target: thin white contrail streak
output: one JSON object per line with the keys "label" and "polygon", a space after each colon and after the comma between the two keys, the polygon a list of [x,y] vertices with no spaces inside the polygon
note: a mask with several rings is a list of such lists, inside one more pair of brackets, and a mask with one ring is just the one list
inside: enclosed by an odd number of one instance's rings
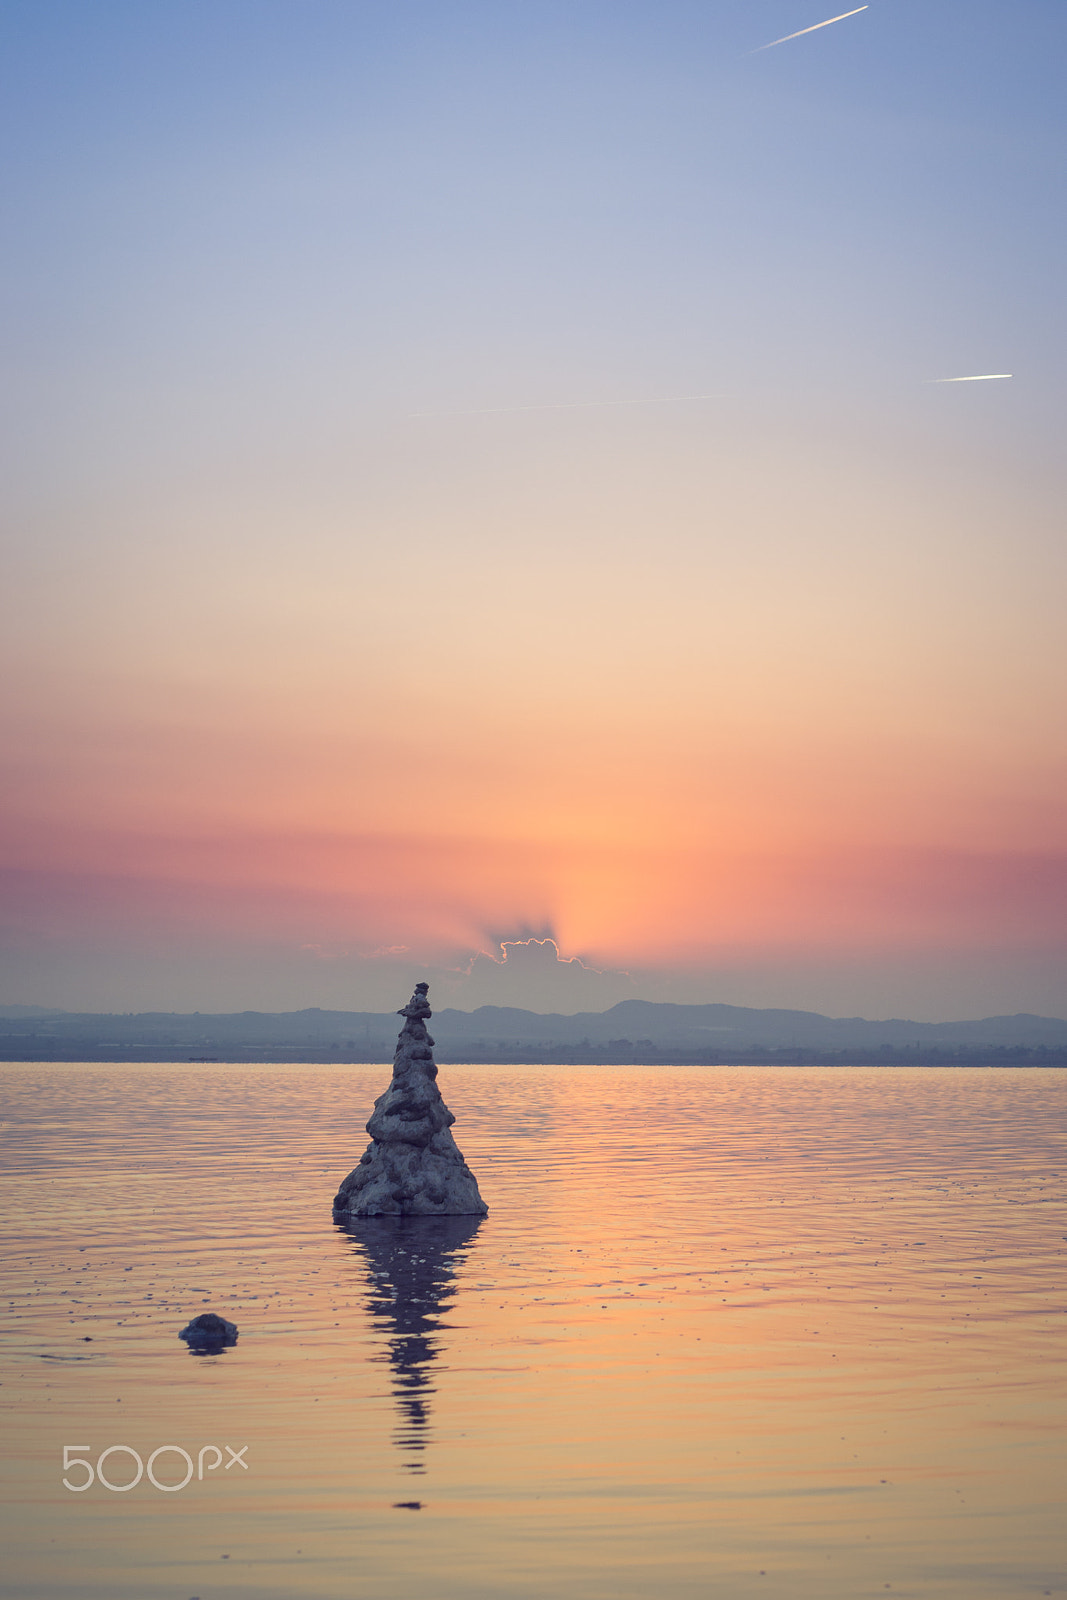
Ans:
{"label": "thin white contrail streak", "polygon": [[931,383],[954,383],[978,381],[988,381],[1013,378],[1014,374],[986,374],[982,375],[972,375],[926,380]]}
{"label": "thin white contrail streak", "polygon": [[548,403],[518,406],[483,408],[453,411],[426,411],[408,414],[413,418],[506,414],[561,409],[584,409],[621,406],[637,406],[712,400],[725,397],[720,394],[694,394],[689,395],[620,400],[613,400],[561,403]]}
{"label": "thin white contrail streak", "polygon": [[775,40],[757,48],[749,53],[757,53],[808,34],[869,9],[869,5],[866,4],[851,11],[839,15],[794,33]]}

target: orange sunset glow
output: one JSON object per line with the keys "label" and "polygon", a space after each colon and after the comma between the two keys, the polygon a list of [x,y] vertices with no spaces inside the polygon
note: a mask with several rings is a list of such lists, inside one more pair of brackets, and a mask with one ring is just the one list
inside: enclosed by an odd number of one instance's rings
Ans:
{"label": "orange sunset glow", "polygon": [[0,1234],[8,1278],[0,1356],[0,1600],[1061,1600],[1063,1284],[1067,1278],[1067,644],[1064,0],[691,0],[0,0]]}
{"label": "orange sunset glow", "polygon": [[[576,262],[567,280],[529,285],[525,223],[501,212],[490,266],[483,223],[439,227],[433,271],[421,254],[364,305],[346,275],[365,270],[367,238],[332,234],[329,206],[286,231],[301,206],[280,167],[252,180],[235,129],[218,124],[208,143],[179,146],[190,173],[229,149],[241,198],[245,223],[217,221],[223,277],[196,277],[206,227],[178,178],[138,202],[133,153],[111,221],[71,223],[110,266],[92,290],[112,335],[107,365],[76,313],[66,345],[39,327],[37,382],[10,484],[2,682],[6,1002],[196,1009],[205,970],[233,1006],[361,1005],[378,988],[360,952],[404,945],[412,968],[455,969],[526,928],[551,929],[564,954],[634,973],[639,991],[926,1015],[1062,1010],[1064,827],[1061,469],[1045,416],[1056,382],[1038,311],[1013,312],[972,267],[960,292],[952,248],[929,217],[896,220],[954,286],[932,325],[929,282],[886,280],[879,209],[847,183],[851,241],[843,244],[833,193],[791,225],[792,262],[773,271],[759,227],[702,232],[682,194],[642,185],[594,241],[579,218],[592,182],[550,143],[518,159],[534,210]],[[678,154],[697,109],[678,59],[677,112],[657,138],[726,217],[780,180],[724,165],[731,118],[714,112],[718,157]],[[676,301],[649,300],[641,230],[666,205]],[[487,148],[444,184],[458,215],[500,181]],[[902,182],[912,157],[854,109],[856,134]],[[958,370],[1015,374],[1001,383],[931,383],[994,344],[1012,355]],[[320,179],[356,219],[364,203],[324,145]],[[242,321],[226,271],[246,269],[264,323]],[[161,123],[147,159],[170,171],[173,131]],[[59,207],[74,204],[42,150],[40,176]],[[307,949],[349,949],[325,971],[307,977]],[[396,221],[382,225],[383,262],[406,250]],[[759,57],[763,74],[787,69],[786,46]],[[158,324],[138,297],[153,283],[163,299]],[[819,36],[818,50],[846,48],[845,25]],[[599,323],[590,298],[598,272],[607,286]],[[297,337],[293,296],[309,292]]]}

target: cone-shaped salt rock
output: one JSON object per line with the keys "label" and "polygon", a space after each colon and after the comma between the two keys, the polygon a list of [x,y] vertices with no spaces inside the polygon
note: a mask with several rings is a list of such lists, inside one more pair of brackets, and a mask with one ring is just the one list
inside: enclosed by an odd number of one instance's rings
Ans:
{"label": "cone-shaped salt rock", "polygon": [[343,1180],[334,1202],[335,1217],[459,1215],[484,1216],[489,1211],[450,1131],[455,1119],[444,1103],[436,1082],[437,1070],[425,1021],[432,1015],[427,996],[428,984],[419,982],[410,1002],[398,1014],[405,1018],[398,1040],[390,1086],[377,1100],[366,1130],[372,1139],[358,1166]]}

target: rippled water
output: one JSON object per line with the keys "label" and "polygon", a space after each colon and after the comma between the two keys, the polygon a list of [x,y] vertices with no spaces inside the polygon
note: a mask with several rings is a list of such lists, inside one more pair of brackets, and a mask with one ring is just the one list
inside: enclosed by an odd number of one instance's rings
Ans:
{"label": "rippled water", "polygon": [[[444,1068],[440,1081],[491,1214],[485,1222],[368,1223],[348,1234],[331,1224],[330,1197],[365,1145],[362,1126],[389,1070],[376,1067],[28,1065],[0,1068],[6,1314],[0,1367],[8,1554],[0,1594],[26,1600],[296,1600],[496,1600],[705,1600],[1063,1595],[1062,1420],[1067,1215],[1064,1205],[1065,1074],[1052,1071],[763,1068]],[[204,1471],[181,1490],[64,1488],[63,1446],[100,1465],[120,1485],[161,1445],[179,1445]],[[188,1318],[212,1308],[240,1324],[239,1345],[216,1356],[195,1356],[175,1337]],[[185,1459],[173,1450],[154,1461],[159,1483],[179,1482]]]}

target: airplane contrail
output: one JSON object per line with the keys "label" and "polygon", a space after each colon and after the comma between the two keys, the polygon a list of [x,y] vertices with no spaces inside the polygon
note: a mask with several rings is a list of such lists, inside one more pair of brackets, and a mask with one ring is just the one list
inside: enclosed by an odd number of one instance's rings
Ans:
{"label": "airplane contrail", "polygon": [[936,379],[927,381],[933,383],[953,383],[979,381],[988,381],[1013,378],[1014,374],[984,374],[980,375],[970,375]]}
{"label": "airplane contrail", "polygon": [[839,15],[794,33],[775,40],[757,48],[749,53],[757,53],[808,34],[869,9],[869,5],[865,4],[851,11]]}
{"label": "airplane contrail", "polygon": [[586,409],[606,407],[653,405],[694,401],[702,401],[724,398],[723,394],[693,394],[689,395],[634,399],[534,404],[517,406],[481,408],[453,411],[426,411],[407,414],[412,418],[505,414],[562,409]]}

